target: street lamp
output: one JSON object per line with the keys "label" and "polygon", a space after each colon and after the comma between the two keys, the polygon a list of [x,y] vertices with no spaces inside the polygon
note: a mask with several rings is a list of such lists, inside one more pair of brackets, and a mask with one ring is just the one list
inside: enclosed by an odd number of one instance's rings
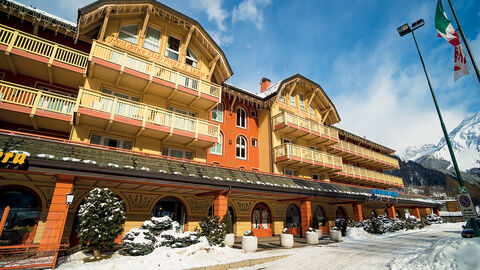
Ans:
{"label": "street lamp", "polygon": [[66,203],[67,205],[71,205],[73,202],[74,198],[74,194],[70,193],[69,193],[67,194],[66,195]]}
{"label": "street lamp", "polygon": [[[458,179],[460,184],[460,194],[466,194],[467,190],[464,184],[453,150],[441,113],[427,72],[425,66],[422,55],[421,55],[415,35],[414,31],[424,25],[424,19],[420,19],[413,23],[411,27],[407,23],[397,28],[398,33],[401,37],[411,32],[421,61],[431,94],[435,105],[438,116],[440,121],[443,133],[446,140],[447,144],[450,154],[456,173]],[[480,230],[475,220],[475,218],[471,218],[471,223],[477,237],[480,237]]]}

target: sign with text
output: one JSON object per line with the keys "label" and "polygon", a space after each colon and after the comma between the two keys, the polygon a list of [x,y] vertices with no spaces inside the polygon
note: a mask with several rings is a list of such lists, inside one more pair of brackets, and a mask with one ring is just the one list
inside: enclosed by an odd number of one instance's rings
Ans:
{"label": "sign with text", "polygon": [[397,197],[399,196],[398,192],[391,191],[378,189],[371,189],[371,191],[372,195],[377,196],[384,196],[393,197]]}
{"label": "sign with text", "polygon": [[471,199],[470,194],[466,193],[466,194],[457,195],[457,199],[459,203],[463,217],[468,218],[476,218],[477,216],[477,212],[476,214],[475,208],[473,204]]}
{"label": "sign with text", "polygon": [[26,169],[28,168],[28,164],[27,155],[23,153],[6,152],[6,153],[0,151],[0,168],[11,169]]}

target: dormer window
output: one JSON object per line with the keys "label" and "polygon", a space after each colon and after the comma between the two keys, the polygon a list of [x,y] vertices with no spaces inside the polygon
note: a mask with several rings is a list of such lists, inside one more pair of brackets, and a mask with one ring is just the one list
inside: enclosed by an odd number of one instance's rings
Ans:
{"label": "dormer window", "polygon": [[137,44],[138,32],[138,25],[125,25],[120,27],[118,38],[119,36],[119,38],[131,43],[136,44]]}
{"label": "dormer window", "polygon": [[190,48],[187,48],[187,51],[185,63],[192,66],[196,68],[198,68],[198,58],[193,52]]}
{"label": "dormer window", "polygon": [[143,46],[144,48],[152,51],[157,52],[159,51],[161,35],[160,31],[152,27],[148,26],[147,29]]}
{"label": "dormer window", "polygon": [[285,93],[282,89],[280,93],[279,100],[280,102],[285,103]]}
{"label": "dormer window", "polygon": [[290,106],[295,107],[296,107],[295,92],[296,91],[292,91],[291,93],[290,100]]}
{"label": "dormer window", "polygon": [[303,111],[305,111],[305,103],[304,96],[303,94],[299,94],[299,101],[300,109]]}
{"label": "dormer window", "polygon": [[175,38],[171,36],[169,36],[167,46],[165,55],[168,57],[177,61],[179,60],[180,41],[180,40]]}

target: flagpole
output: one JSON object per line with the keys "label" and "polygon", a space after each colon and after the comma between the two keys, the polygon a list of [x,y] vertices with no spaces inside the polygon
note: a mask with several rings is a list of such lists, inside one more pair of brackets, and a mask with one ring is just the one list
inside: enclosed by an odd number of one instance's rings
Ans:
{"label": "flagpole", "polygon": [[449,6],[450,6],[456,22],[459,29],[460,34],[463,40],[467,51],[469,55],[473,66],[475,70],[476,75],[479,82],[480,82],[480,73],[472,53],[471,52],[469,45],[465,36],[462,28],[457,17],[456,13],[450,0],[448,0]]}

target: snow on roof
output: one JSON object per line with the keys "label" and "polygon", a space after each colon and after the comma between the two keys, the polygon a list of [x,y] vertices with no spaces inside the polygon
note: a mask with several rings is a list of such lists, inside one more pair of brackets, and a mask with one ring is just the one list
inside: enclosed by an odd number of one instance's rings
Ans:
{"label": "snow on roof", "polygon": [[264,91],[257,95],[262,98],[266,98],[266,97],[271,95],[272,94],[277,92],[283,80],[282,80],[273,84],[268,88]]}
{"label": "snow on roof", "polygon": [[75,23],[47,12],[34,7],[23,4],[13,0],[0,0],[0,4],[7,6],[16,10],[16,11],[21,12],[27,13],[31,12],[30,16],[31,15],[45,21],[50,21],[54,20],[59,22],[65,24],[66,28],[74,28],[75,31],[77,24]]}
{"label": "snow on roof", "polygon": [[257,93],[255,93],[251,91],[245,89],[234,85],[229,83],[224,82],[223,84],[231,88],[234,88],[231,90],[236,90],[255,97],[261,99],[261,96]]}

